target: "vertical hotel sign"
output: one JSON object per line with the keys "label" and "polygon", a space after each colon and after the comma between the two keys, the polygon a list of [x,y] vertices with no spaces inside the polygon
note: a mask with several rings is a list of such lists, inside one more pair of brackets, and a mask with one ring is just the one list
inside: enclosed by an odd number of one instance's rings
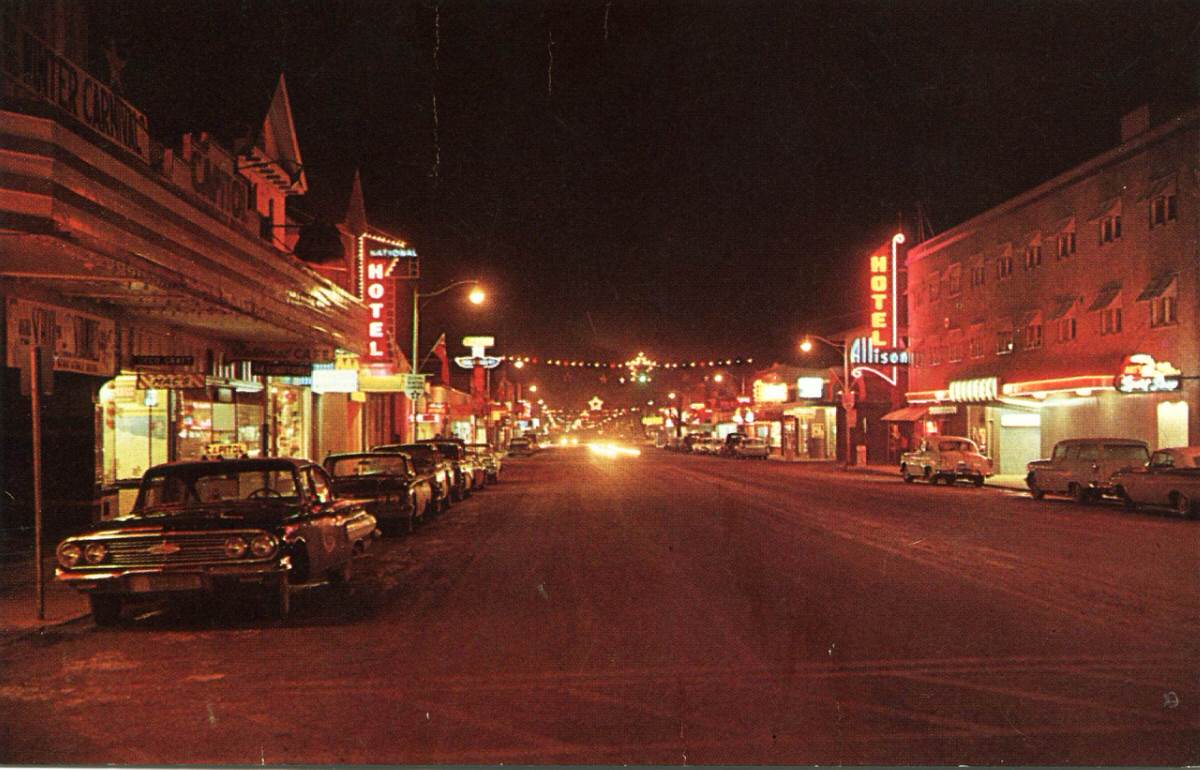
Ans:
{"label": "vertical hotel sign", "polygon": [[[849,363],[855,367],[850,373],[855,377],[861,377],[863,372],[870,371],[894,386],[898,380],[898,366],[908,364],[907,351],[900,350],[898,296],[898,247],[906,241],[903,233],[896,233],[891,239],[872,252],[869,258],[869,336],[854,339],[848,352]],[[876,368],[870,364],[890,364],[891,374]]]}
{"label": "vertical hotel sign", "polygon": [[81,67],[57,53],[41,39],[24,27],[13,23],[12,14],[0,13],[0,57],[4,78],[4,95],[29,94],[62,110],[108,140],[140,157],[146,163],[150,163],[150,146],[146,116]]}
{"label": "vertical hotel sign", "polygon": [[366,331],[367,349],[363,362],[379,364],[393,362],[393,337],[396,321],[397,290],[395,272],[397,264],[402,260],[416,259],[417,253],[404,242],[374,235],[359,235],[358,240],[359,284],[359,295],[369,311]]}

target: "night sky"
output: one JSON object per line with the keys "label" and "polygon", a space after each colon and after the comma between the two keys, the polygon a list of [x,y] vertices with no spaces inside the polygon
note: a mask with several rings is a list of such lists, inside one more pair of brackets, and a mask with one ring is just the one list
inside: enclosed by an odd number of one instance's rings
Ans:
{"label": "night sky", "polygon": [[147,112],[159,137],[260,118],[278,71],[286,72],[315,208],[341,206],[353,168],[361,168],[370,218],[381,227],[409,238],[422,254],[427,288],[479,274],[493,291],[493,304],[468,321],[449,297],[428,305],[423,329],[497,334],[500,352],[622,360],[640,350],[661,358],[745,356],[788,359],[801,329],[830,332],[860,319],[862,257],[902,222],[911,234],[919,204],[939,231],[1117,144],[1120,114],[1146,101],[1194,102],[1197,97],[1200,2],[873,2],[677,3],[588,0],[560,3],[208,2],[108,2],[96,34],[112,33],[129,61],[125,74],[128,97]]}

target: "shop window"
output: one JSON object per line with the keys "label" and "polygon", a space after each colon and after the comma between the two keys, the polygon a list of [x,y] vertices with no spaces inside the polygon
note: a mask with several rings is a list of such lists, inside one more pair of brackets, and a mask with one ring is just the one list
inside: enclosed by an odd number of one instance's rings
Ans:
{"label": "shop window", "polygon": [[1101,313],[1101,335],[1112,335],[1121,333],[1122,329],[1122,311],[1120,307],[1105,308]]}
{"label": "shop window", "polygon": [[1160,195],[1152,199],[1149,204],[1150,228],[1162,226],[1177,219],[1177,195],[1173,193],[1168,195]]}
{"label": "shop window", "polygon": [[1076,253],[1076,235],[1074,231],[1068,231],[1060,234],[1058,238],[1058,248],[1057,253],[1058,259],[1064,259]]}
{"label": "shop window", "polygon": [[101,429],[101,476],[103,484],[111,484],[121,480],[139,479],[149,467],[169,461],[168,450],[168,438],[169,390],[136,389],[136,376],[123,374],[102,387],[99,394],[103,423]]}
{"label": "shop window", "polygon": [[1076,319],[1072,317],[1060,319],[1057,323],[1057,341],[1061,343],[1075,340],[1077,330],[1076,323]]}
{"label": "shop window", "polygon": [[1102,218],[1099,222],[1099,242],[1101,245],[1113,242],[1120,239],[1122,235],[1121,218],[1120,214],[1112,214]]}

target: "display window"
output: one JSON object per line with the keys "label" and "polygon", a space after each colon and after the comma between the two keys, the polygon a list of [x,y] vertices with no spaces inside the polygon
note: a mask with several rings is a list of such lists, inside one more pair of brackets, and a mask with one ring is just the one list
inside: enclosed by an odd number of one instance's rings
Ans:
{"label": "display window", "polygon": [[158,389],[138,389],[136,375],[121,375],[103,385],[99,392],[99,402],[102,415],[101,430],[101,483],[107,486],[122,481],[139,479],[150,466],[169,461],[169,444],[168,433],[171,391]]}
{"label": "display window", "polygon": [[303,387],[283,384],[273,384],[270,388],[272,407],[272,427],[275,433],[274,449],[277,456],[286,457],[309,457],[309,404]]}
{"label": "display window", "polygon": [[214,388],[215,400],[207,390],[183,390],[178,397],[178,414],[176,422],[176,459],[193,460],[214,455],[242,454],[254,458],[261,454],[261,437],[263,417],[261,393],[236,391],[231,388]]}

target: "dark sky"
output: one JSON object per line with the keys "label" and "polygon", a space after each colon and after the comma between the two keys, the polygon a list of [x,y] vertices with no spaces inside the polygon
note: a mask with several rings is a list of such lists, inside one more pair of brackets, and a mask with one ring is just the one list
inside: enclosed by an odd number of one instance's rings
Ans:
{"label": "dark sky", "polygon": [[833,330],[864,304],[857,281],[864,253],[923,205],[935,229],[946,228],[1116,144],[1120,114],[1149,99],[1196,100],[1199,2],[882,2],[666,3],[641,0],[477,3],[293,2],[107,2],[107,19],[127,55],[130,98],[146,110],[157,133],[198,128],[238,111],[257,121],[277,72],[286,71],[311,187],[337,200],[354,166],[361,166],[370,216],[376,224],[409,237],[421,252],[429,286],[481,274],[494,289],[494,304],[472,323],[453,320],[454,301],[430,303],[426,328],[496,333],[503,352],[622,359],[642,349],[659,357],[786,356],[801,328]]}

